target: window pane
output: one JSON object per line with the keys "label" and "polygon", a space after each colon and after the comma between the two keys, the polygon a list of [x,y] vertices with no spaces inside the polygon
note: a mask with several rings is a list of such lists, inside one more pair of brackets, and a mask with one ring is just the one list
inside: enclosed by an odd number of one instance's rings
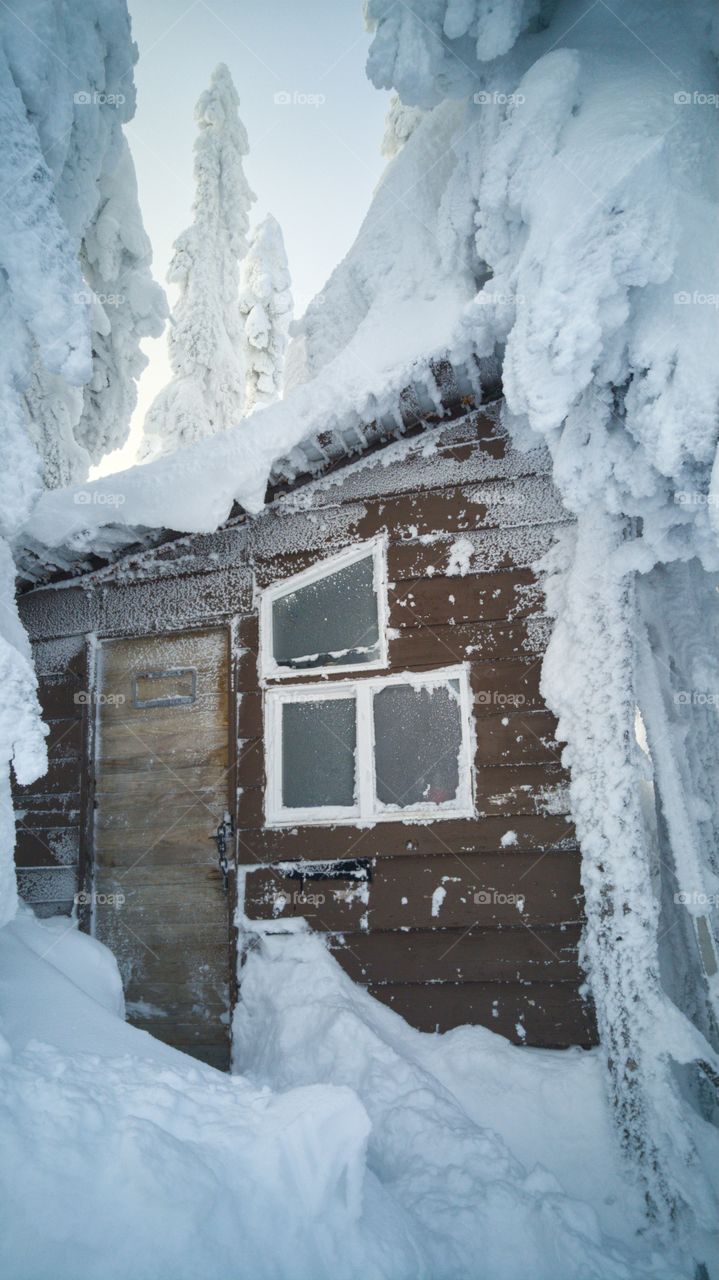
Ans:
{"label": "window pane", "polygon": [[273,654],[278,665],[307,669],[324,666],[367,663],[377,659],[379,651],[378,609],[373,579],[373,555],[363,559],[275,601],[273,605]]}
{"label": "window pane", "polygon": [[311,808],[323,806],[352,806],[355,802],[355,772],[356,718],[354,698],[333,698],[282,704],[282,795],[284,808]]}
{"label": "window pane", "polygon": [[408,685],[389,685],[374,695],[375,761],[377,799],[380,805],[405,808],[414,805],[439,805],[454,802],[459,789],[459,756],[462,742],[459,682],[454,680],[444,686],[425,688]]}

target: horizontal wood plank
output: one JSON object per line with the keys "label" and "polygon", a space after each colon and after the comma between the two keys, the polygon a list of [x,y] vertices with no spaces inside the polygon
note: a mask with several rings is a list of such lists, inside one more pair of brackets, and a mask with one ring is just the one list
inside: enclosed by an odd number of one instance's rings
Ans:
{"label": "horizontal wood plank", "polygon": [[52,865],[27,869],[18,868],[17,874],[18,892],[25,901],[32,904],[36,902],[60,902],[72,899],[77,890],[77,876],[76,867]]}
{"label": "horizontal wood plank", "polygon": [[417,854],[431,858],[438,854],[450,853],[497,852],[504,847],[540,853],[550,849],[576,849],[576,836],[573,826],[564,815],[522,815],[510,818],[503,814],[477,819],[448,819],[425,823],[381,822],[365,827],[346,825],[248,829],[241,826],[238,837],[240,863],[249,865],[257,861],[265,862],[375,856],[400,857]]}
{"label": "horizontal wood plank", "polygon": [[369,934],[354,933],[346,938],[342,935],[328,938],[330,949],[344,969],[354,980],[367,984],[402,983],[502,981],[553,981],[577,983],[581,980],[577,952],[581,928],[574,923],[563,928],[522,928],[451,930],[376,931]]}
{"label": "horizontal wood plank", "polygon": [[367,932],[378,929],[487,928],[569,924],[581,922],[582,912],[579,859],[574,854],[551,851],[542,855],[524,853],[456,856],[381,858],[372,861],[370,881],[290,877],[283,867],[248,869],[245,878],[245,914],[254,919],[306,918],[319,931]]}
{"label": "horizontal wood plank", "polygon": [[50,796],[56,794],[65,796],[73,794],[80,796],[82,761],[77,759],[52,761],[48,770],[33,782],[24,786],[17,784],[14,790],[19,808],[23,809],[32,797],[41,796]]}
{"label": "horizontal wood plank", "polygon": [[522,815],[557,816],[570,815],[569,775],[560,765],[554,763],[545,765],[503,766],[480,767],[477,771],[476,801],[479,815],[483,817],[494,816],[514,817]]}
{"label": "horizontal wood plank", "polygon": [[[471,574],[494,573],[507,570],[531,568],[553,545],[558,529],[571,522],[551,520],[544,524],[464,532],[458,535],[439,533],[429,542],[390,542],[387,555],[388,578],[395,583],[402,580],[436,576],[445,577],[456,561],[457,545],[460,538],[470,546],[465,570]],[[270,551],[271,545],[268,539],[268,552],[256,558],[255,571],[258,588],[263,588],[320,562],[327,554],[327,539],[313,551],[303,548],[300,543],[296,550]],[[349,533],[345,532],[331,541],[333,553],[353,544],[357,540]]]}
{"label": "horizontal wood plank", "polygon": [[77,865],[79,859],[80,843],[80,826],[53,828],[44,828],[38,831],[20,824],[16,831],[15,861],[17,866],[27,868],[53,865],[64,866]]}
{"label": "horizontal wood plank", "polygon": [[520,984],[500,983],[463,983],[459,984],[401,985],[382,985],[369,988],[372,994],[419,1029],[427,1032],[444,1031],[466,1024],[485,1026],[519,1045],[560,1048],[578,1045],[589,1047],[597,1043],[597,1033],[591,1005],[576,992],[572,994],[565,984],[537,983]]}
{"label": "horizontal wood plank", "polygon": [[531,570],[523,569],[492,574],[407,579],[389,585],[390,626],[397,627],[452,625],[476,621],[512,620],[543,611],[544,595]]}

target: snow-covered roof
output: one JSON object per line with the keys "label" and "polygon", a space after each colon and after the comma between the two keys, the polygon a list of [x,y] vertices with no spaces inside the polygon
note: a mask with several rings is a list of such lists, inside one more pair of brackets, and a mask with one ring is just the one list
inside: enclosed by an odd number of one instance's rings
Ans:
{"label": "snow-covered roof", "polygon": [[363,389],[359,380],[339,391],[336,367],[331,377],[321,375],[291,392],[285,400],[258,410],[236,427],[149,463],[78,486],[44,492],[17,540],[15,552],[21,582],[31,585],[82,572],[116,559],[131,548],[158,544],[172,534],[215,531],[234,511],[257,512],[264,506],[268,494],[317,475],[394,438],[462,412],[498,390],[493,362],[450,365],[447,359],[426,357],[396,371],[377,396]]}

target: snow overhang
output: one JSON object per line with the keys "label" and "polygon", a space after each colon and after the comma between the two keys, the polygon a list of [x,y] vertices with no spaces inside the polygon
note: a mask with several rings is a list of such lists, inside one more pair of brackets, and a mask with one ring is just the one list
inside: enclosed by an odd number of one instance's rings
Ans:
{"label": "snow overhang", "polygon": [[14,546],[20,590],[98,570],[126,554],[159,545],[189,533],[208,533],[262,509],[276,494],[310,480],[398,437],[421,432],[427,426],[457,417],[481,403],[499,398],[497,365],[470,360],[452,364],[446,355],[414,366],[412,376],[385,388],[381,395],[366,394],[361,405],[338,395],[329,381],[321,377],[296,389],[285,400],[257,411],[238,426],[149,463],[77,486],[44,492]]}

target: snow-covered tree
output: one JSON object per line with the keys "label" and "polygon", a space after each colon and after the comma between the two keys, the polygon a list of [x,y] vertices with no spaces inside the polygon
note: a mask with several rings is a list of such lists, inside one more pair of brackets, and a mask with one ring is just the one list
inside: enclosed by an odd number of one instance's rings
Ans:
{"label": "snow-covered tree", "polygon": [[232,426],[244,415],[245,377],[239,304],[239,264],[248,249],[249,210],[255,197],[243,172],[243,158],[249,151],[246,130],[238,115],[239,99],[228,68],[219,63],[195,108],[199,131],[195,144],[194,172],[196,187],[193,224],[177,238],[167,280],[179,288],[179,298],[172,312],[168,347],[174,377],[154,400],[144,423],[145,437],[140,455],[145,458],[157,456]]}
{"label": "snow-covered tree", "polygon": [[[406,330],[407,298],[442,317],[433,349],[471,370],[473,362],[501,360],[504,427],[522,448],[546,443],[558,489],[576,524],[547,563],[547,599],[555,624],[543,671],[543,694],[558,717],[565,764],[571,768],[571,809],[581,848],[587,924],[583,949],[621,1138],[654,1216],[665,1225],[714,1221],[703,1118],[711,1113],[719,1070],[717,860],[719,754],[714,690],[719,687],[715,589],[719,567],[719,393],[717,292],[706,264],[717,261],[717,67],[712,51],[713,6],[707,1],[640,0],[619,10],[572,0],[366,0],[365,13],[375,33],[367,62],[371,80],[424,112],[383,175],[357,241],[302,321],[303,362],[312,375],[353,354],[366,358],[366,334],[383,334],[386,367]],[[640,750],[634,728],[640,708],[650,753]],[[657,818],[647,803],[646,767],[652,768]]]}
{"label": "snow-covered tree", "polygon": [[167,314],[164,292],[150,276],[151,246],[142,224],[133,160],[125,137],[119,139],[119,155],[100,177],[98,206],[84,237],[81,253],[83,272],[90,291],[93,362],[92,378],[83,388],[83,412],[74,436],[95,463],[125,442],[137,398],[137,383],[148,359],[140,349],[140,340],[147,336],[160,337]]}
{"label": "snow-covered tree", "polygon": [[[45,482],[54,485],[84,475],[103,442],[114,448],[125,436],[133,393],[132,381],[140,366],[139,337],[158,330],[164,297],[148,276],[149,250],[137,208],[131,162],[121,129],[135,110],[131,70],[136,57],[125,0],[34,0],[31,19],[24,23],[7,7],[0,15],[0,188],[0,445],[3,463],[0,473],[0,779],[0,923],[13,913],[15,897],[13,865],[14,823],[6,762],[11,759],[17,780],[27,784],[45,772],[46,757],[29,646],[14,605],[13,566],[7,543],[25,522]],[[110,321],[89,300],[98,285],[127,299]],[[102,389],[101,367],[113,365],[112,391],[107,396]],[[118,217],[107,217],[114,200]]]}
{"label": "snow-covered tree", "polygon": [[125,443],[137,397],[137,382],[148,361],[139,344],[145,336],[160,336],[167,313],[164,292],[151,276],[150,266],[152,255],[139,208],[134,163],[125,137],[120,133],[108,148],[96,184],[97,204],[82,234],[78,252],[84,282],[76,301],[89,312],[92,353],[92,376],[81,389],[46,369],[37,358],[26,394],[30,436],[42,457],[44,485],[55,488],[86,478],[89,466]]}
{"label": "snow-covered tree", "polygon": [[[43,460],[43,480],[49,488],[85,478],[90,464],[125,441],[136,396],[136,382],[147,360],[139,349],[142,337],[159,335],[167,313],[162,289],[151,279],[151,252],[138,205],[134,166],[121,126],[134,115],[134,87],[128,73],[136,57],[125,5],[80,3],[70,15],[59,2],[43,0],[33,14],[33,24],[41,23],[57,56],[43,71],[44,80],[33,74],[29,28],[18,36],[11,18],[5,18],[5,44],[12,73],[17,79],[53,183],[54,197],[80,271],[72,301],[91,331],[92,375],[82,389],[57,376],[37,348],[34,353],[32,372],[25,389],[29,433]],[[77,47],[82,46],[86,69],[77,71]],[[64,84],[62,59],[76,74]]]}
{"label": "snow-covered tree", "polygon": [[251,232],[249,250],[242,264],[240,282],[240,311],[244,321],[243,346],[246,371],[246,413],[250,412],[255,406],[270,403],[278,398],[282,389],[284,363],[293,308],[290,276],[281,228],[273,215],[268,215]]}

